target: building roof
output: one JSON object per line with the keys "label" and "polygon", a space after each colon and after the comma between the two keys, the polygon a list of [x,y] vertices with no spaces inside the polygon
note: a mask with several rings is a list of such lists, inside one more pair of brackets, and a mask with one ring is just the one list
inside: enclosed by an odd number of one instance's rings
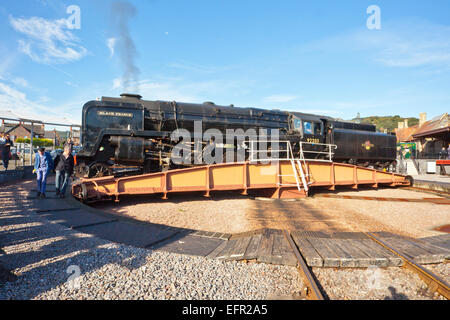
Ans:
{"label": "building roof", "polygon": [[444,133],[450,132],[450,117],[447,112],[443,114],[432,119],[426,122],[412,135],[414,139],[421,138],[437,136],[441,135]]}
{"label": "building roof", "polygon": [[53,131],[45,131],[44,136],[44,138],[52,139],[56,138],[59,139],[60,137],[59,133],[52,130]]}
{"label": "building roof", "polygon": [[5,132],[9,132],[10,130],[16,126],[17,126],[17,124],[9,123],[5,123],[4,125],[0,125],[0,131],[1,133]]}
{"label": "building roof", "polygon": [[412,141],[414,140],[413,135],[419,128],[418,124],[413,126],[405,128],[395,129],[396,134],[397,138],[397,142],[407,142]]}
{"label": "building roof", "polygon": [[[27,130],[27,131],[31,133],[31,124],[25,124],[21,123],[23,124],[12,124],[14,125],[9,124],[5,124],[5,132],[9,133],[20,126]],[[33,126],[33,133],[39,135],[44,135],[44,125],[40,125],[36,124],[34,125]]]}

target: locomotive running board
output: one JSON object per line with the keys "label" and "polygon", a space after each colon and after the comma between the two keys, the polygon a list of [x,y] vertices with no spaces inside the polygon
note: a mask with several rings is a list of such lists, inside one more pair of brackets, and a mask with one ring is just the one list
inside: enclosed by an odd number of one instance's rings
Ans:
{"label": "locomotive running board", "polygon": [[[289,160],[284,160],[266,164],[253,162],[226,163],[171,170],[169,171],[116,178],[112,176],[80,180],[72,185],[72,194],[77,198],[83,201],[91,201],[114,198],[118,202],[121,195],[153,194],[161,194],[163,199],[167,199],[168,193],[189,192],[204,192],[205,197],[209,197],[211,191],[240,190],[243,195],[256,191],[272,198],[298,198],[308,196],[307,191],[297,189],[292,166]],[[409,177],[395,173],[391,173],[353,165],[331,162],[322,162],[310,160],[302,163],[303,170],[310,173],[306,178],[309,188],[323,187],[333,191],[336,186],[349,186],[355,190],[361,185],[377,188],[381,186],[408,186],[412,184]]]}

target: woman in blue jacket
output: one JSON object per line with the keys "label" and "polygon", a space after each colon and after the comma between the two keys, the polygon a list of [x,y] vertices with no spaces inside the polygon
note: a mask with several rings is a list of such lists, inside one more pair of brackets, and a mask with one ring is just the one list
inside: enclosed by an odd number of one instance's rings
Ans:
{"label": "woman in blue jacket", "polygon": [[46,185],[47,181],[47,177],[53,168],[53,161],[49,153],[45,152],[45,148],[41,147],[38,151],[35,156],[35,163],[33,172],[36,172],[37,176],[37,197],[45,198]]}

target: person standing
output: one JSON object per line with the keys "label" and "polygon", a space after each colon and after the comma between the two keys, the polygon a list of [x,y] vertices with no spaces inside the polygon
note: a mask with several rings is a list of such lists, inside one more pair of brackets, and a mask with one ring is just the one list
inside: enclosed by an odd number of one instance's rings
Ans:
{"label": "person standing", "polygon": [[[3,155],[3,148],[6,140],[5,137],[4,133],[0,133],[0,155]],[[3,160],[3,157],[2,158]]]}
{"label": "person standing", "polygon": [[74,144],[71,138],[68,138],[65,144],[64,145],[64,150],[67,147],[71,148],[69,150],[71,151],[68,153],[72,153],[73,149],[73,146]]}
{"label": "person standing", "polygon": [[40,147],[37,152],[35,156],[35,161],[33,173],[35,172],[37,175],[37,191],[38,189],[37,197],[43,198],[47,197],[45,195],[47,179],[48,175],[51,171],[53,167],[53,161],[49,152],[45,152],[45,148]]}
{"label": "person standing", "polygon": [[439,154],[439,159],[444,160],[445,158],[446,160],[448,156],[448,152],[445,146],[443,147],[442,148]]}
{"label": "person standing", "polygon": [[56,188],[56,195],[60,197],[60,198],[64,198],[67,186],[68,186],[70,176],[72,175],[74,167],[74,159],[70,151],[70,147],[66,146],[63,153],[60,156],[55,168],[56,174],[56,182],[55,180]]}
{"label": "person standing", "polygon": [[2,138],[2,142],[0,142],[2,145],[2,149],[1,151],[2,155],[3,165],[6,171],[8,168],[10,157],[10,151],[12,146],[14,146],[13,142],[11,141],[10,136],[11,135],[7,134]]}

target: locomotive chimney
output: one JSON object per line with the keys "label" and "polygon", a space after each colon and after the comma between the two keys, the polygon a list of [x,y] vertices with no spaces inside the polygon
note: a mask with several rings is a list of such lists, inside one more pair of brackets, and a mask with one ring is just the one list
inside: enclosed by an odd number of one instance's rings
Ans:
{"label": "locomotive chimney", "polygon": [[125,98],[129,98],[136,99],[140,100],[142,97],[141,95],[137,94],[125,93],[120,94],[121,97],[125,99]]}

